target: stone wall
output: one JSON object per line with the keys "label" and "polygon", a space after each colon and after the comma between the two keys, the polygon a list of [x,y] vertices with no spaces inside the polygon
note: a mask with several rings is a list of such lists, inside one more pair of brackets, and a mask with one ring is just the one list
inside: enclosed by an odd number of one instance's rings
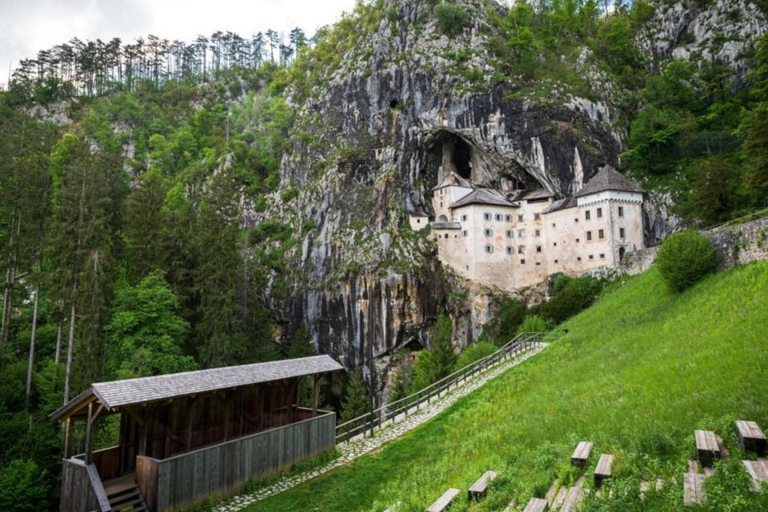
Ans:
{"label": "stone wall", "polygon": [[[703,232],[706,237],[710,239],[717,250],[721,260],[721,268],[727,268],[756,261],[768,259],[768,216],[760,219],[728,227],[723,227]],[[635,275],[647,270],[654,264],[660,247],[653,247],[627,253],[622,261],[621,270],[624,274]]]}

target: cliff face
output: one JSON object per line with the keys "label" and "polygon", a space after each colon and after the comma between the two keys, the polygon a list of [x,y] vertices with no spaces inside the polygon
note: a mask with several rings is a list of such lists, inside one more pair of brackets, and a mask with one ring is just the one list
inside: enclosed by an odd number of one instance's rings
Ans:
{"label": "cliff face", "polygon": [[[625,135],[617,121],[618,87],[588,64],[590,54],[585,48],[575,65],[590,80],[592,101],[554,83],[545,94],[529,93],[531,83],[496,79],[487,43],[492,31],[486,1],[462,0],[471,20],[461,35],[449,39],[438,29],[431,4],[425,0],[385,1],[385,15],[375,20],[370,31],[360,27],[356,43],[345,52],[338,66],[325,71],[326,79],[300,107],[292,153],[282,161],[281,190],[298,189],[298,195],[287,203],[277,199],[265,213],[248,212],[249,227],[271,218],[294,226],[301,240],[286,256],[291,270],[288,294],[273,293],[276,275],[262,295],[290,332],[305,323],[318,351],[334,355],[349,368],[361,366],[368,380],[382,389],[387,357],[402,347],[417,348],[429,344],[425,329],[445,305],[452,311],[457,345],[472,339],[491,310],[492,293],[460,281],[438,265],[433,242],[425,234],[411,232],[407,220],[408,212],[431,212],[430,190],[452,170],[476,184],[506,189],[523,182],[527,188],[544,187],[561,197],[571,195],[603,165],[618,165]],[[680,45],[664,46],[661,41],[679,39],[679,27],[672,22],[646,37],[645,44],[662,58],[670,57]],[[647,239],[661,238],[672,227],[662,201],[646,211]],[[684,24],[702,23],[701,13]]]}
{"label": "cliff face", "polygon": [[[472,21],[462,35],[450,40],[437,29],[429,2],[416,0],[386,3],[389,15],[382,18],[377,27],[344,56],[343,65],[330,76],[327,85],[303,106],[297,124],[303,136],[296,138],[294,151],[282,164],[282,190],[295,186],[300,192],[298,197],[263,214],[250,213],[251,226],[269,217],[298,226],[312,224],[290,256],[293,270],[290,298],[278,300],[266,289],[266,299],[290,329],[304,321],[311,333],[318,351],[330,353],[350,367],[362,366],[371,382],[381,383],[373,362],[404,346],[418,347],[427,344],[424,328],[445,304],[451,307],[461,345],[478,333],[478,303],[487,308],[486,292],[468,288],[462,300],[450,300],[450,291],[463,286],[439,267],[431,240],[407,227],[407,212],[430,212],[429,191],[452,170],[478,184],[510,189],[517,180],[530,188],[542,186],[561,195],[570,195],[603,164],[617,165],[623,137],[614,124],[616,114],[609,102],[596,103],[561,92],[536,103],[524,95],[514,97],[522,85],[494,81],[485,39],[490,31],[483,3],[466,3]],[[479,70],[480,77],[469,81],[460,70]],[[458,65],[452,55],[461,52],[472,56]]]}

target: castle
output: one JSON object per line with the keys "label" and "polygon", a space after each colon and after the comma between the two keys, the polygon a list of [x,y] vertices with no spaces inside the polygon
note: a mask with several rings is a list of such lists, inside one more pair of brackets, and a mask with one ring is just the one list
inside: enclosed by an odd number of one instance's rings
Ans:
{"label": "castle", "polygon": [[618,266],[625,252],[643,249],[642,207],[644,191],[640,186],[608,165],[602,169],[572,197],[555,200],[554,195],[545,189],[503,191],[486,188],[478,188],[453,172],[433,190],[432,205],[435,213],[434,222],[429,222],[425,214],[410,215],[412,229],[420,230],[429,225],[438,245],[438,255],[441,261],[469,280],[511,291],[540,283],[549,276],[558,273],[577,275],[590,271]]}

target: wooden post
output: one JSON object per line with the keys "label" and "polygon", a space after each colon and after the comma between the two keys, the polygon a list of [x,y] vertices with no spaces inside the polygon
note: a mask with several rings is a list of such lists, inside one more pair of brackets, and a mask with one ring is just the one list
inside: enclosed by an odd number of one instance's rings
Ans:
{"label": "wooden post", "polygon": [[93,402],[88,403],[88,414],[86,436],[85,449],[85,453],[84,460],[86,465],[89,465],[91,463],[92,449],[92,436],[93,414]]}
{"label": "wooden post", "polygon": [[313,403],[312,407],[313,411],[313,417],[317,415],[317,408],[319,388],[318,382],[320,377],[318,374],[313,377]]}
{"label": "wooden post", "polygon": [[67,459],[71,458],[72,452],[71,454],[72,448],[72,419],[67,417],[65,424],[65,437],[64,454],[64,458]]}

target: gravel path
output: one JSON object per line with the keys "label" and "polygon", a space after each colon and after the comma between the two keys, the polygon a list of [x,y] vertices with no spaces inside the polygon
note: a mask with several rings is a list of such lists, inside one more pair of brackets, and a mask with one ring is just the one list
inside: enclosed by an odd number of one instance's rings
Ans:
{"label": "gravel path", "polygon": [[251,494],[246,494],[233,497],[224,504],[214,507],[212,512],[237,512],[257,502],[280,493],[318,476],[344,465],[361,456],[378,449],[386,443],[399,437],[440,413],[459,399],[475,390],[487,382],[542,351],[549,344],[545,343],[536,343],[534,347],[515,358],[504,361],[483,373],[469,379],[458,387],[454,388],[427,406],[423,406],[418,410],[409,411],[407,418],[401,415],[396,423],[386,426],[372,437],[358,437],[349,442],[344,442],[336,447],[342,455],[324,466],[300,474],[282,478],[272,485]]}

